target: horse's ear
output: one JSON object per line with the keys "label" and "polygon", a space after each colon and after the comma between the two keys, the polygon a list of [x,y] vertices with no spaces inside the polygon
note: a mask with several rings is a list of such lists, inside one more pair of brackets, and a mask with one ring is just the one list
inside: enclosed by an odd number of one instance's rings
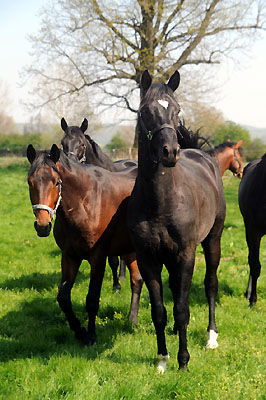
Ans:
{"label": "horse's ear", "polygon": [[180,82],[180,75],[178,71],[176,70],[174,74],[170,77],[168,84],[168,86],[172,89],[173,93],[178,87]]}
{"label": "horse's ear", "polygon": [[87,130],[88,126],[88,122],[86,118],[84,118],[84,119],[80,127],[80,128],[83,133]]}
{"label": "horse's ear", "polygon": [[57,146],[56,144],[53,144],[50,151],[50,157],[52,161],[56,164],[60,157],[60,150]]}
{"label": "horse's ear", "polygon": [[238,148],[242,146],[243,142],[243,140],[240,140],[236,145],[235,147],[238,149]]}
{"label": "horse's ear", "polygon": [[33,146],[32,144],[29,144],[27,148],[27,156],[28,160],[30,163],[31,164],[32,164],[36,157],[36,151]]}
{"label": "horse's ear", "polygon": [[145,70],[142,75],[141,80],[141,88],[146,92],[149,88],[152,82],[152,78],[148,71],[149,70]]}
{"label": "horse's ear", "polygon": [[63,118],[61,120],[61,127],[64,132],[66,132],[68,127],[66,120]]}

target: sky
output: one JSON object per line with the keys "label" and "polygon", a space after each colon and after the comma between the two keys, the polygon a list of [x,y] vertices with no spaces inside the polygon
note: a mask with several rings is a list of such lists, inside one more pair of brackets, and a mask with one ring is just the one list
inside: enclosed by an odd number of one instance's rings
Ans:
{"label": "sky", "polygon": [[[21,88],[19,85],[20,80],[19,75],[23,67],[30,62],[30,58],[29,53],[31,48],[27,36],[38,31],[40,20],[38,16],[38,12],[42,6],[47,4],[48,0],[0,0],[0,41],[1,45],[0,58],[0,80],[7,85],[10,95],[11,104],[8,110],[8,114],[12,116],[15,122],[27,122],[30,116],[25,110],[21,103],[27,95],[27,88]],[[229,63],[223,65],[219,73],[219,78],[224,84],[216,101],[213,105],[223,113],[225,118],[242,125],[250,125],[259,128],[266,128],[266,32],[264,38],[257,41],[253,48],[248,49],[249,57],[239,66]]]}

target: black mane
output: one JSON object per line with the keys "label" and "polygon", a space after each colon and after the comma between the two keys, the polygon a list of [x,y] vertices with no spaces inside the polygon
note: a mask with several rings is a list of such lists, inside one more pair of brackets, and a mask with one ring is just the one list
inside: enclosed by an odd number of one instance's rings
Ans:
{"label": "black mane", "polygon": [[177,138],[181,149],[198,149],[203,150],[207,145],[210,149],[211,145],[209,141],[209,138],[206,138],[199,133],[199,129],[195,132],[185,126],[185,122],[180,120],[179,123],[177,130]]}

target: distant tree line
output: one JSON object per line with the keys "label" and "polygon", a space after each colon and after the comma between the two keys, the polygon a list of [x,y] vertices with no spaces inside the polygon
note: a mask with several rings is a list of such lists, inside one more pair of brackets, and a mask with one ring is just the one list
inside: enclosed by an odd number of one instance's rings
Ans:
{"label": "distant tree line", "polygon": [[[210,131],[206,134],[204,129],[200,130],[203,136],[209,138],[210,143],[215,146],[228,140],[236,142],[242,139],[243,143],[242,147],[244,151],[244,158],[247,162],[260,157],[266,153],[266,143],[259,138],[252,139],[249,131],[241,126],[231,121],[226,121],[217,126],[214,132],[210,133]],[[10,155],[15,156],[26,156],[26,149],[29,143],[33,144],[35,148],[40,149],[48,148],[54,143],[60,145],[62,134],[61,130],[59,126],[53,126],[50,130],[42,133],[32,133],[26,132],[23,134],[8,134],[0,133],[0,156],[6,156]],[[127,158],[131,157],[132,141],[132,133],[133,127],[127,127],[119,130],[111,139],[104,149],[112,159]]]}

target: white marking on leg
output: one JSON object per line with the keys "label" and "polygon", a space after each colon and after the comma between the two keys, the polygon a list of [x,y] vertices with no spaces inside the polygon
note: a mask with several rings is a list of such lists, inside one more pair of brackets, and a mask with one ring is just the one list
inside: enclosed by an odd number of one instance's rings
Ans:
{"label": "white marking on leg", "polygon": [[214,349],[218,347],[217,336],[218,338],[218,333],[217,333],[213,330],[209,330],[211,331],[207,331],[207,341],[206,348],[209,349]]}
{"label": "white marking on leg", "polygon": [[169,102],[165,100],[159,99],[158,102],[160,105],[166,109],[168,108]]}
{"label": "white marking on leg", "polygon": [[158,357],[158,361],[159,361],[157,369],[158,373],[163,374],[166,370],[166,366],[169,359],[170,358],[168,354],[166,355],[159,354]]}

